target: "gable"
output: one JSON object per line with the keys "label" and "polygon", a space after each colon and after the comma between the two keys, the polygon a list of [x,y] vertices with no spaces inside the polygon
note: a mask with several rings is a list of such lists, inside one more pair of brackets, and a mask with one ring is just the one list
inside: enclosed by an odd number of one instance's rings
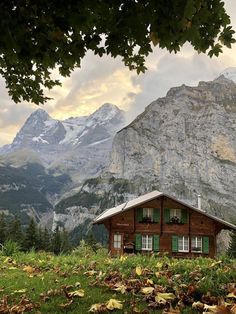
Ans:
{"label": "gable", "polygon": [[222,229],[236,230],[236,226],[223,220],[219,218],[209,214],[188,204],[173,197],[158,191],[154,191],[149,193],[127,202],[119,205],[115,207],[108,209],[99,215],[94,221],[94,223],[102,223],[109,218],[124,213],[124,214],[129,210],[138,208],[149,207],[153,208],[157,207],[161,208],[161,202],[163,202],[163,209],[168,208],[184,209],[198,213],[200,216],[207,217],[207,220],[217,222],[217,224],[221,226],[221,230]]}

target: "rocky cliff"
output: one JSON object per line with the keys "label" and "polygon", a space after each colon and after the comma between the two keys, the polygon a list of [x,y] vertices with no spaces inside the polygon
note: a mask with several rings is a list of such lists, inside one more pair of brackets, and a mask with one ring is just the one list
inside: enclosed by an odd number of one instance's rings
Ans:
{"label": "rocky cliff", "polygon": [[[200,82],[197,87],[182,86],[171,89],[164,98],[160,98],[149,105],[142,114],[137,117],[132,123],[117,133],[113,141],[110,163],[108,170],[98,178],[93,180],[88,184],[89,180],[82,185],[77,193],[72,196],[61,201],[55,208],[54,219],[55,224],[62,222],[71,230],[76,228],[85,232],[84,221],[88,225],[92,218],[104,209],[108,208],[155,189],[168,193],[197,207],[197,195],[202,194],[202,205],[205,210],[219,217],[231,220],[235,219],[236,211],[236,106],[236,83],[222,76],[210,82]],[[81,218],[85,214],[85,219]]]}
{"label": "rocky cliff", "polygon": [[197,87],[182,86],[171,89],[164,98],[160,98],[149,105],[142,114],[135,119],[132,123],[120,131],[114,138],[109,170],[115,176],[133,181],[137,180],[156,185],[160,190],[174,195],[196,206],[196,195],[201,193],[203,200],[203,207],[216,215],[222,217],[233,217],[236,212],[236,113],[236,84],[222,75],[218,78],[211,82],[200,82]]}

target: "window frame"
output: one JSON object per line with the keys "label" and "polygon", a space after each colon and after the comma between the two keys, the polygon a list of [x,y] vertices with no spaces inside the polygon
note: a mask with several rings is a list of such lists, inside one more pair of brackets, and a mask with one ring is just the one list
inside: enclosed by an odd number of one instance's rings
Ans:
{"label": "window frame", "polygon": [[176,208],[170,208],[170,220],[175,217],[176,217],[180,220],[178,221],[181,221],[182,215],[182,209]]}
{"label": "window frame", "polygon": [[[189,236],[182,235],[184,236],[178,236],[178,252],[187,253],[189,253]],[[185,249],[185,245],[187,242],[187,249]],[[182,247],[181,247],[180,243],[181,244],[180,240],[181,242],[182,240]]]}
{"label": "window frame", "polygon": [[117,233],[116,232],[113,236],[113,245],[114,249],[121,249],[122,241],[122,235]]}
{"label": "window frame", "polygon": [[150,222],[153,222],[154,220],[154,209],[152,208],[143,208],[143,213],[142,211],[143,216],[143,218],[142,216],[143,221],[149,220],[150,218]]}
{"label": "window frame", "polygon": [[[191,252],[196,253],[203,253],[203,237],[201,236],[192,236],[191,239]],[[199,251],[195,250],[192,249],[194,248],[198,248],[198,247],[201,249]],[[199,246],[198,245],[198,240],[200,240],[201,244],[200,248]],[[193,240],[194,242],[194,247],[193,244]]]}
{"label": "window frame", "polygon": [[[146,235],[148,234],[143,235],[142,233],[142,237],[141,248],[143,251],[152,251],[153,249],[153,236],[151,235]],[[145,241],[145,246],[144,244]]]}

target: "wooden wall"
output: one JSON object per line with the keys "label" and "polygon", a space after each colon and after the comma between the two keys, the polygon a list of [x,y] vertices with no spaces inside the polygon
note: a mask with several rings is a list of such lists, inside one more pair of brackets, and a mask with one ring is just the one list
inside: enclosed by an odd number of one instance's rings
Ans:
{"label": "wooden wall", "polygon": [[[160,221],[157,223],[138,223],[136,218],[137,212],[137,207],[118,214],[106,220],[104,223],[109,232],[109,248],[112,254],[123,254],[123,249],[119,250],[114,249],[113,243],[114,235],[118,233],[122,235],[123,245],[130,242],[135,243],[135,233],[146,234],[158,234],[160,237],[160,242],[159,244],[161,252],[167,252],[171,255],[178,256],[193,257],[201,255],[207,256],[206,254],[188,253],[172,253],[172,235],[185,236],[209,236],[209,256],[214,257],[216,253],[216,235],[219,230],[219,226],[216,227],[217,223],[213,219],[209,218],[204,215],[193,210],[192,209],[166,197],[161,197],[157,199],[141,205],[138,207],[157,208],[160,210]],[[187,223],[181,224],[176,224],[164,223],[164,208],[175,208],[186,209],[188,212],[188,218]]]}

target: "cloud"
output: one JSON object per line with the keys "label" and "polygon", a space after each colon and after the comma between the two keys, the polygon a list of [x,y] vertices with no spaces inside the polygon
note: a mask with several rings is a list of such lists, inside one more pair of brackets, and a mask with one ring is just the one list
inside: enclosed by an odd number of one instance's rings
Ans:
{"label": "cloud", "polygon": [[[210,58],[207,56],[202,54],[198,55],[189,45],[186,45],[178,55],[166,53],[159,54],[157,50],[151,57],[151,61],[147,60],[148,64],[151,64],[151,68],[144,75],[133,77],[133,84],[138,85],[141,90],[141,92],[136,95],[130,103],[129,107],[128,122],[144,110],[146,106],[150,104],[153,101],[160,97],[164,97],[170,88],[184,84],[192,86],[197,86],[199,81],[205,81],[212,80],[218,76],[224,69],[230,66],[236,66],[236,59],[232,54],[228,55],[227,52],[219,58]],[[236,47],[234,46],[233,51],[236,56]]]}
{"label": "cloud", "polygon": [[[224,49],[224,53],[220,57],[210,59],[207,55],[198,55],[190,45],[185,45],[183,49],[177,54],[169,54],[166,50],[154,49],[154,52],[147,58],[147,62],[148,69],[145,74],[139,75],[125,68],[120,58],[114,59],[108,56],[100,58],[89,52],[82,62],[81,68],[74,71],[70,78],[61,78],[63,83],[61,87],[57,87],[47,94],[54,98],[42,107],[55,118],[62,119],[72,116],[90,114],[105,102],[110,102],[116,104],[122,109],[129,110],[128,117],[129,121],[145,109],[144,108],[159,97],[163,97],[170,88],[176,86],[184,84],[189,85],[197,85],[200,80],[210,80],[215,78],[224,69],[232,66],[236,66],[236,44],[230,49]],[[25,103],[15,105],[8,95],[5,86],[4,80],[0,78],[0,145],[11,142],[17,131],[22,125],[32,111],[37,109],[37,106]],[[225,3],[227,12],[229,12],[234,29],[236,29],[236,5],[235,0],[226,0]],[[55,70],[54,76],[58,75]]]}

